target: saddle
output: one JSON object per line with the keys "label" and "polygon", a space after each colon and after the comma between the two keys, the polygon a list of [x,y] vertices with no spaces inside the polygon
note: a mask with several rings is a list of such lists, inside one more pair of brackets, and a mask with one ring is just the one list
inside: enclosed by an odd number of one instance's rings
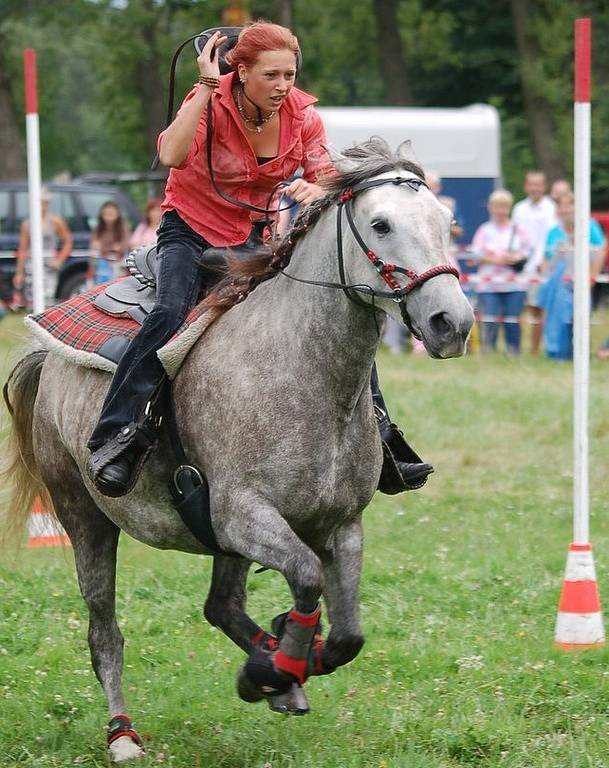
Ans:
{"label": "saddle", "polygon": [[[98,294],[93,303],[99,310],[113,317],[130,317],[141,325],[154,306],[156,299],[156,288],[159,264],[156,244],[142,246],[128,254],[125,263],[130,274],[129,278],[109,284],[104,291]],[[248,259],[259,254],[264,247],[263,232],[268,223],[267,219],[253,222],[253,227],[248,240],[238,246],[230,247],[211,247],[204,251],[196,261],[201,271],[203,290],[202,298],[214,287],[227,272],[230,260],[235,259]]]}

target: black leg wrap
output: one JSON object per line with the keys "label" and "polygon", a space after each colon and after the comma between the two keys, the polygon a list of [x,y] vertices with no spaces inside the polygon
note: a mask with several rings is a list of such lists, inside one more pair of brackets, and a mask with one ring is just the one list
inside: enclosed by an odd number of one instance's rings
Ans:
{"label": "black leg wrap", "polygon": [[272,658],[272,654],[261,649],[255,649],[250,655],[244,668],[244,672],[249,682],[265,696],[273,696],[287,692],[291,687],[293,681],[277,671],[273,664]]}

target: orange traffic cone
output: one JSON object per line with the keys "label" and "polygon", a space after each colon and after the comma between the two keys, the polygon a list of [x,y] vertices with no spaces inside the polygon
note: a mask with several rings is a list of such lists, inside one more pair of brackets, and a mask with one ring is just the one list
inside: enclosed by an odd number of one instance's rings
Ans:
{"label": "orange traffic cone", "polygon": [[60,524],[52,514],[44,510],[38,496],[33,503],[28,525],[29,533],[28,547],[32,548],[70,544],[69,538]]}
{"label": "orange traffic cone", "polygon": [[599,592],[596,577],[591,544],[572,544],[569,547],[565,576],[561,593],[555,633],[555,642],[558,647],[566,650],[585,649],[604,645],[605,639]]}

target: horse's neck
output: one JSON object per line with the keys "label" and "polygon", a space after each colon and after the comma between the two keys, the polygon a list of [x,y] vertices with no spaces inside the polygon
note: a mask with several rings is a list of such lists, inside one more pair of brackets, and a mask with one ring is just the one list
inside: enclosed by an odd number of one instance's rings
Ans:
{"label": "horse's neck", "polygon": [[[343,402],[356,401],[367,383],[379,340],[377,326],[372,312],[355,304],[340,290],[301,283],[280,274],[274,282],[272,316],[292,335],[301,366],[310,366],[312,375],[326,390],[334,388]],[[286,273],[299,279],[338,283],[339,277],[335,228],[335,207],[324,213],[315,226],[296,247]]]}

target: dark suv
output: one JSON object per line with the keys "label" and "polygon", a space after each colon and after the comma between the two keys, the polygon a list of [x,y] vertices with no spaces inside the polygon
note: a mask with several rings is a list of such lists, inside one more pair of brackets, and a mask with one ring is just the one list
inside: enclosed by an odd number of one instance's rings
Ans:
{"label": "dark suv", "polygon": [[[102,204],[109,200],[116,203],[132,230],[142,219],[142,215],[133,202],[119,188],[102,184],[96,185],[81,183],[45,183],[45,187],[50,193],[50,211],[63,217],[71,231],[73,239],[73,250],[63,266],[59,278],[57,299],[65,299],[78,293],[84,286],[89,254],[89,245],[91,234],[97,223],[99,210]],[[27,182],[0,182],[0,297],[9,301],[12,291],[12,283],[16,262],[15,255],[18,248],[21,221],[29,217]]]}

